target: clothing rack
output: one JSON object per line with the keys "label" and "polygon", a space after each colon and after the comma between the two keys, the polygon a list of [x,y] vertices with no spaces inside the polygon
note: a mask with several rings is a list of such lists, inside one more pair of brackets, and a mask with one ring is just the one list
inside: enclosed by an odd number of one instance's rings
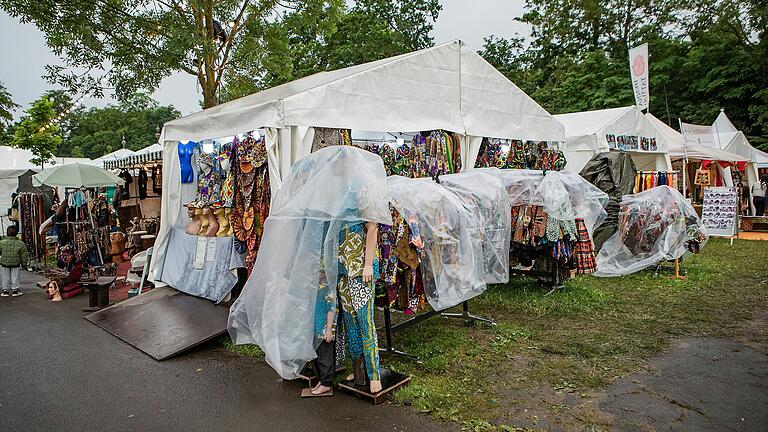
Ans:
{"label": "clothing rack", "polygon": [[421,364],[420,357],[397,349],[393,346],[393,335],[398,332],[408,329],[432,317],[439,315],[448,318],[462,319],[468,325],[476,321],[483,322],[494,326],[497,324],[494,320],[472,314],[469,309],[469,301],[467,300],[462,303],[462,313],[451,313],[435,311],[434,309],[423,313],[397,324],[393,325],[391,318],[391,308],[387,306],[384,307],[384,316],[386,340],[386,349],[382,352],[394,355],[401,356],[407,358]]}

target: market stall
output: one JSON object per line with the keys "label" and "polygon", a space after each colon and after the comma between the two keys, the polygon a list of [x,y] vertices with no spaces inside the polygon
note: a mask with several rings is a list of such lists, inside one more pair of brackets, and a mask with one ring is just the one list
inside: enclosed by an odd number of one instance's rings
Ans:
{"label": "market stall", "polygon": [[[109,262],[109,254],[111,249],[112,213],[103,188],[122,184],[123,180],[108,171],[95,166],[73,163],[48,168],[32,176],[32,183],[34,187],[48,186],[65,188],[65,194],[50,222],[57,238],[56,258],[58,267],[68,269],[77,264],[86,264],[96,267]],[[44,226],[41,222],[38,227]]]}
{"label": "market stall", "polygon": [[[709,187],[736,186],[742,181],[746,181],[747,173],[753,170],[753,164],[747,157],[725,151],[717,148],[704,145],[686,143],[684,136],[651,114],[645,114],[648,119],[660,134],[664,136],[669,145],[669,155],[676,172],[681,173],[680,178],[673,184],[668,184],[681,192],[686,191],[685,196],[691,199],[694,206],[701,215],[701,207],[704,196],[704,188]],[[743,201],[745,212],[749,205],[749,200],[747,196]]]}
{"label": "market stall", "polygon": [[[541,141],[563,140],[562,126],[537,104],[472,50],[458,40],[420,51],[344,69],[314,75],[249,96],[167,123],[160,137],[164,144],[163,201],[162,221],[149,278],[167,283],[182,268],[175,269],[168,265],[178,248],[170,246],[182,235],[190,220],[184,205],[193,202],[198,190],[196,178],[188,183],[182,181],[183,171],[195,172],[186,167],[194,152],[205,154],[217,144],[234,143],[235,135],[241,143],[249,131],[256,147],[253,159],[263,171],[272,194],[276,192],[294,162],[312,151],[315,135],[322,135],[320,129],[405,132],[427,148],[431,139],[446,143],[435,131],[457,137],[462,142],[457,159],[474,162],[484,136]],[[451,170],[429,170],[427,166],[414,166],[421,176],[454,172],[456,165],[452,163]],[[258,208],[242,210],[249,226],[256,225]],[[429,153],[422,160],[432,160]],[[231,216],[236,217],[236,203]]]}
{"label": "market stall", "polygon": [[158,144],[154,144],[145,148],[119,158],[111,158],[103,161],[104,168],[117,173],[126,183],[115,191],[109,190],[110,202],[116,209],[118,213],[119,225],[122,231],[127,232],[133,225],[138,225],[140,231],[156,236],[159,229],[159,220],[161,208],[162,180],[162,147]]}
{"label": "market stall", "polygon": [[574,172],[580,172],[586,164],[595,154],[612,151],[629,152],[639,172],[667,173],[673,169],[668,154],[668,144],[664,137],[660,135],[640,110],[633,106],[625,107],[556,115],[555,118],[564,125],[566,137],[563,149],[567,162],[565,169]]}

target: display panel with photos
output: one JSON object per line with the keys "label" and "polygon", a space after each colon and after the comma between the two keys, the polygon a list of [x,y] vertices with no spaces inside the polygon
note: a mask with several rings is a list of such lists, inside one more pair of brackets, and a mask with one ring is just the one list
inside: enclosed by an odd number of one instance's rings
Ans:
{"label": "display panel with photos", "polygon": [[702,210],[702,221],[707,230],[710,235],[716,236],[733,237],[736,233],[736,223],[738,207],[738,196],[736,187],[706,187],[704,190],[704,196]]}
{"label": "display panel with photos", "polygon": [[606,134],[606,140],[610,149],[629,151],[652,152],[658,151],[658,145],[655,137],[646,137],[631,135],[624,135]]}

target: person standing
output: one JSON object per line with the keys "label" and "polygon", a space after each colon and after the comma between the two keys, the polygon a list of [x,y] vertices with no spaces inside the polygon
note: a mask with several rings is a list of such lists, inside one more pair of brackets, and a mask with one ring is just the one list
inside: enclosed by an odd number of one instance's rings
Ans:
{"label": "person standing", "polygon": [[764,216],[766,191],[768,191],[768,175],[763,175],[760,179],[760,181],[752,185],[751,190],[751,194],[753,198],[753,202],[755,209],[755,216]]}
{"label": "person standing", "polygon": [[18,229],[14,226],[7,227],[7,236],[0,240],[0,274],[2,278],[2,293],[0,293],[0,297],[7,297],[11,295],[15,297],[22,295],[19,285],[20,266],[27,266],[28,260],[28,251],[25,243],[17,237],[18,233]]}

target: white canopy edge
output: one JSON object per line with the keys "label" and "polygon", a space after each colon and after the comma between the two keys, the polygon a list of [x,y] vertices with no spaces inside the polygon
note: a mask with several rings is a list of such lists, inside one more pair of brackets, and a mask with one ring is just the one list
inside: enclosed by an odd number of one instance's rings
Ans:
{"label": "white canopy edge", "polygon": [[163,137],[169,141],[201,140],[229,136],[261,128],[308,127],[312,126],[384,131],[411,132],[432,129],[443,129],[466,135],[528,140],[561,141],[565,139],[564,128],[554,117],[461,41],[452,41],[435,47],[343,69],[319,73],[165,123]]}

